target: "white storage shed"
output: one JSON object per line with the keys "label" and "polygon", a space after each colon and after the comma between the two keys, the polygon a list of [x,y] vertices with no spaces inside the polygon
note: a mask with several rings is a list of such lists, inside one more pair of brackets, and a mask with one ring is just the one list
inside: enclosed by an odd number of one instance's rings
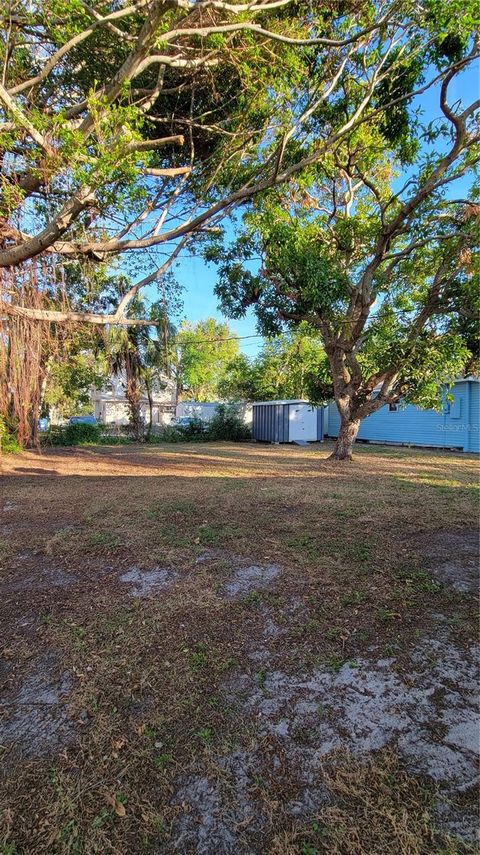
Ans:
{"label": "white storage shed", "polygon": [[252,435],[254,440],[276,443],[323,441],[323,408],[314,406],[305,400],[278,400],[263,402],[253,403]]}

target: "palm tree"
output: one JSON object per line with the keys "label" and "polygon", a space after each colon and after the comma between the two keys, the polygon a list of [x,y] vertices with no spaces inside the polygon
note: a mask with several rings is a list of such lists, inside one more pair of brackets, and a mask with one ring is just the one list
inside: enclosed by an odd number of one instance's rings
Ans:
{"label": "palm tree", "polygon": [[[150,317],[155,327],[136,327],[112,328],[109,333],[109,362],[112,373],[125,375],[125,391],[129,412],[130,427],[136,440],[142,439],[144,431],[144,423],[141,411],[141,397],[145,390],[149,404],[149,422],[147,430],[147,438],[150,434],[152,429],[153,403],[153,393],[154,385],[162,382],[161,375],[170,372],[170,341],[176,330],[169,321],[163,303],[157,302],[150,308]],[[130,306],[129,313],[130,317],[146,317],[145,301],[137,297]],[[152,329],[157,329],[157,337],[152,337]]]}
{"label": "palm tree", "polygon": [[139,441],[143,432],[141,412],[141,389],[140,382],[142,367],[141,344],[140,338],[145,335],[144,328],[129,327],[125,328],[112,328],[109,332],[109,340],[108,345],[110,370],[114,374],[125,376],[125,391],[129,412],[129,423],[135,438]]}

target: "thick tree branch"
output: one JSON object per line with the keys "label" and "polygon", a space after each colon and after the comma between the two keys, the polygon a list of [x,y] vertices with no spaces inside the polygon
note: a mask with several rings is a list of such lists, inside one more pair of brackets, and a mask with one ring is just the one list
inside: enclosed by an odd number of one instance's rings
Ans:
{"label": "thick tree branch", "polygon": [[184,142],[184,135],[173,135],[173,136],[141,141],[133,141],[126,146],[126,152],[146,151],[153,150],[170,145],[178,145],[183,146]]}
{"label": "thick tree branch", "polygon": [[143,7],[148,5],[149,0],[138,0],[137,3],[115,11],[104,17],[100,17],[85,30],[73,37],[54,53],[46,63],[39,74],[13,87],[9,91],[10,95],[16,95],[37,85],[47,78],[51,72],[65,55],[75,47],[80,44],[101,26],[107,26],[114,21],[131,15],[136,13]]}
{"label": "thick tree branch", "polygon": [[16,121],[22,128],[26,130],[30,137],[44,150],[47,155],[52,156],[55,151],[42,134],[38,131],[19,106],[15,102],[4,86],[0,84],[0,99],[4,104],[8,112],[14,117]]}
{"label": "thick tree branch", "polygon": [[52,323],[86,323],[103,326],[110,325],[133,326],[142,327],[155,326],[156,322],[146,319],[141,319],[122,317],[116,314],[108,315],[83,312],[52,310],[46,310],[19,306],[12,304],[0,299],[0,315],[11,316],[16,316],[38,321],[44,321]]}

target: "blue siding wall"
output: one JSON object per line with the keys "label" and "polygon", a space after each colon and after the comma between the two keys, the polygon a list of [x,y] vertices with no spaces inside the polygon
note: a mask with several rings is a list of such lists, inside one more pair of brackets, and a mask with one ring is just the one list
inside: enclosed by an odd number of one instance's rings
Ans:
{"label": "blue siding wall", "polygon": [[[473,380],[456,382],[451,391],[455,401],[445,408],[445,413],[432,410],[422,410],[413,405],[401,406],[395,411],[390,411],[386,405],[362,422],[358,436],[360,440],[429,446],[443,448],[459,448],[463,450],[480,452],[480,432],[479,428],[480,408],[480,383]],[[328,435],[334,437],[338,435],[340,419],[336,406],[333,401],[328,406]]]}
{"label": "blue siding wall", "polygon": [[464,449],[466,451],[480,453],[480,383],[469,382],[469,417],[467,421],[468,435],[466,445]]}

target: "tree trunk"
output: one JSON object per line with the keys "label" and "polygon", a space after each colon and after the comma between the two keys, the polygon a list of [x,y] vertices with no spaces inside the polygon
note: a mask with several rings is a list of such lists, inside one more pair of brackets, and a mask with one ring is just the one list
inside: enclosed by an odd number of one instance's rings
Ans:
{"label": "tree trunk", "polygon": [[330,456],[331,459],[352,461],[352,454],[353,446],[359,430],[360,424],[360,419],[349,419],[341,422],[340,428],[333,452]]}
{"label": "tree trunk", "polygon": [[126,396],[129,412],[129,421],[135,440],[140,441],[142,434],[142,427],[140,398],[141,398],[138,380],[138,372],[135,360],[136,355],[127,349],[125,353],[125,366],[126,384],[125,388]]}
{"label": "tree trunk", "polygon": [[142,432],[141,427],[140,400],[140,393],[135,378],[128,378],[126,386],[126,395],[129,411],[129,416],[130,426],[136,440],[140,441]]}
{"label": "tree trunk", "polygon": [[149,414],[149,422],[147,432],[147,441],[150,437],[152,432],[153,426],[153,400],[151,391],[149,383],[145,381],[145,386],[148,400]]}

